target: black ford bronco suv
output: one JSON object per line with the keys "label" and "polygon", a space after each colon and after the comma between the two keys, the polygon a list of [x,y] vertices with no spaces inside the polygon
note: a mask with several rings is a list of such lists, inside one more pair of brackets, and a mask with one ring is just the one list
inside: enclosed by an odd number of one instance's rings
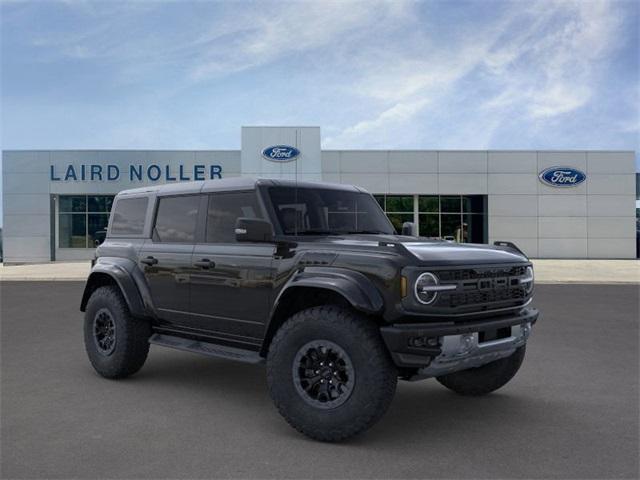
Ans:
{"label": "black ford bronco suv", "polygon": [[343,185],[237,178],[156,186],[124,191],[116,196],[105,241],[97,249],[81,303],[86,351],[95,370],[106,378],[122,378],[136,373],[146,360],[150,344],[251,363],[266,363],[268,386],[277,409],[294,428],[313,438],[326,441],[342,440],[369,428],[385,413],[394,395],[397,379],[414,380],[434,377],[444,386],[463,395],[483,395],[502,387],[517,373],[525,354],[525,344],[539,313],[529,306],[533,290],[533,267],[524,254],[507,242],[494,246],[455,243],[411,236],[412,225],[405,225],[406,235],[398,235],[375,199],[360,188]]}

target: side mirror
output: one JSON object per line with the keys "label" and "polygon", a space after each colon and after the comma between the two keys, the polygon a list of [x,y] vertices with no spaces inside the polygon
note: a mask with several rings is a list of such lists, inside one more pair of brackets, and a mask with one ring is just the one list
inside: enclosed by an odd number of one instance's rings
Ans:
{"label": "side mirror", "polygon": [[414,223],[410,222],[404,222],[402,226],[402,229],[401,234],[404,236],[414,236],[415,234],[415,227]]}
{"label": "side mirror", "polygon": [[236,240],[240,242],[273,242],[274,235],[272,226],[269,221],[261,219],[241,217],[237,219],[235,229]]}

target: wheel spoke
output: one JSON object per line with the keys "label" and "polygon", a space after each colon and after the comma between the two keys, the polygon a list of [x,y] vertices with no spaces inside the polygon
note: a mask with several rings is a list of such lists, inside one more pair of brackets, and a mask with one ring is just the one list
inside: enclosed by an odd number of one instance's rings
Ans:
{"label": "wheel spoke", "polygon": [[294,361],[294,384],[299,393],[305,401],[315,407],[324,409],[337,407],[346,401],[350,396],[354,386],[354,373],[351,360],[347,354],[339,345],[327,340],[310,342],[299,349]]}

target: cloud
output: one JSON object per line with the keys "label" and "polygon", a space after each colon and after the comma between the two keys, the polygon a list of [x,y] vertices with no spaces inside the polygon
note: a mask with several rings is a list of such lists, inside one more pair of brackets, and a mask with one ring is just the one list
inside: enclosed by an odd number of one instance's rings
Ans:
{"label": "cloud", "polygon": [[[327,139],[326,144],[335,147],[362,143],[389,130],[407,126],[429,106],[431,112],[446,119],[445,104],[456,102],[455,97],[466,97],[465,88],[472,88],[476,94],[473,99],[479,105],[473,115],[478,129],[488,128],[489,134],[484,132],[477,137],[489,142],[491,129],[495,129],[515,115],[528,117],[533,121],[552,118],[572,112],[588,104],[599,86],[603,63],[619,41],[617,34],[624,19],[625,12],[618,4],[605,1],[562,1],[558,2],[511,3],[503,13],[487,24],[472,24],[475,32],[470,33],[463,29],[454,40],[446,39],[451,43],[439,42],[425,29],[424,36],[413,39],[425,46],[422,50],[408,49],[409,54],[401,55],[384,71],[370,70],[364,74],[356,93],[382,103],[377,111],[371,111],[371,118],[363,118]],[[408,112],[405,105],[413,105],[408,114],[398,115],[393,112]],[[472,105],[465,108],[472,112]]]}
{"label": "cloud", "polygon": [[[485,148],[506,143],[513,148],[566,147],[565,141],[591,129],[602,133],[603,141],[631,138],[638,128],[637,86],[629,95],[630,85],[638,82],[637,59],[628,61],[630,39],[637,41],[638,4],[631,2],[579,1],[480,2],[350,1],[320,2],[101,2],[77,0],[3,5],[3,40],[4,104],[13,107],[12,119],[28,100],[34,104],[34,115],[22,130],[31,132],[43,105],[53,105],[81,120],[86,113],[78,105],[91,103],[96,130],[110,131],[112,121],[133,125],[113,130],[113,138],[122,137],[124,144],[164,144],[163,135],[183,138],[193,143],[211,141],[213,131],[229,133],[240,124],[261,123],[322,124],[325,148]],[[619,78],[609,72],[622,64],[630,64]],[[136,111],[119,114],[127,105],[137,105]],[[190,125],[181,132],[175,124]],[[30,82],[23,82],[19,75],[28,75]],[[50,128],[41,120],[39,129]],[[75,134],[66,143],[78,141]],[[13,93],[16,101],[5,101]]]}

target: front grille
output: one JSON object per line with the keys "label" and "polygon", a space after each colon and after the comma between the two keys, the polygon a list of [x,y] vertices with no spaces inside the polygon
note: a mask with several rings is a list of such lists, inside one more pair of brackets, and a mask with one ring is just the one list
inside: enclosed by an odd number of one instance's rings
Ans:
{"label": "front grille", "polygon": [[494,267],[483,267],[441,271],[437,272],[440,283],[450,284],[456,283],[458,288],[454,291],[441,293],[436,303],[437,306],[446,308],[469,307],[474,307],[490,308],[495,305],[520,305],[527,299],[526,287],[520,283],[520,278],[525,276],[527,265],[522,266]]}
{"label": "front grille", "polygon": [[441,282],[447,282],[467,280],[472,280],[484,278],[515,277],[524,276],[526,271],[526,266],[513,266],[515,267],[493,268],[476,268],[442,271],[438,272],[438,276]]}
{"label": "front grille", "polygon": [[442,298],[441,301],[448,301],[448,305],[451,307],[455,307],[467,305],[472,305],[497,302],[512,300],[522,300],[526,298],[526,293],[524,287],[518,287],[514,288],[509,288],[484,291],[477,291],[468,293],[454,294],[449,294],[448,298]]}

